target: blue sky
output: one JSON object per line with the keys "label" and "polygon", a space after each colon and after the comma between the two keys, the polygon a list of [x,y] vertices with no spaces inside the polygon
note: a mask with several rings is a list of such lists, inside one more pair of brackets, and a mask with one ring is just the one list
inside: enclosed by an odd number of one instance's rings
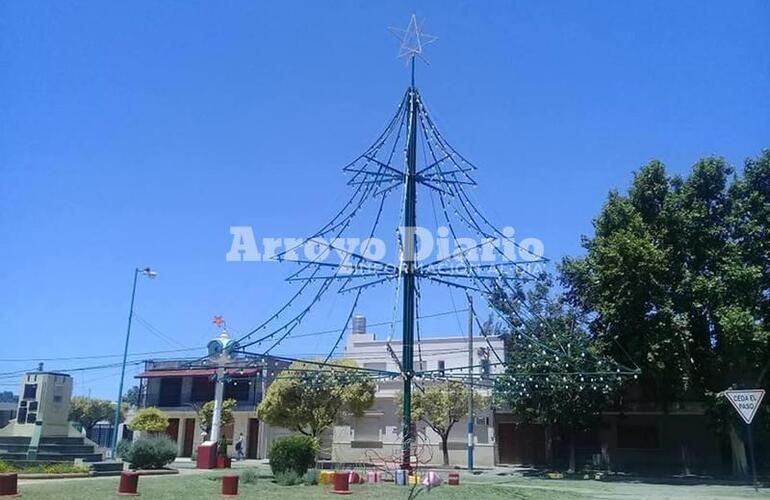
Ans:
{"label": "blue sky", "polygon": [[[158,280],[139,282],[136,311],[148,325],[134,323],[131,353],[201,346],[216,333],[210,317],[223,313],[234,333],[245,331],[275,310],[293,289],[281,280],[289,271],[276,263],[226,263],[230,225],[253,225],[256,236],[301,236],[312,232],[332,215],[350,192],[339,168],[370,144],[390,117],[409,80],[404,64],[395,58],[399,45],[386,26],[405,26],[412,11],[425,20],[425,30],[440,39],[426,49],[431,65],[418,67],[418,85],[446,137],[479,167],[477,193],[487,214],[496,223],[515,227],[518,235],[540,237],[551,259],[580,253],[580,235],[592,233],[591,221],[611,188],[626,188],[634,170],[654,157],[665,162],[672,172],[685,172],[700,156],[721,155],[737,166],[770,145],[770,30],[770,5],[766,2],[256,2],[0,2],[0,261],[1,374],[34,367],[38,358],[116,355],[122,348],[133,267],[150,264],[159,270]],[[75,372],[77,393],[114,397],[117,369]],[[304,333],[338,327],[345,310],[343,298],[332,298],[301,328]],[[277,351],[295,356],[326,352],[336,334],[289,341]],[[447,317],[424,324],[426,335],[460,334],[459,318]],[[391,318],[391,301],[379,298],[361,308],[373,323]],[[64,369],[116,362],[116,357],[85,360],[50,360],[47,368]],[[432,299],[425,315],[463,306],[459,295]],[[2,374],[0,389],[16,389],[17,379]]]}

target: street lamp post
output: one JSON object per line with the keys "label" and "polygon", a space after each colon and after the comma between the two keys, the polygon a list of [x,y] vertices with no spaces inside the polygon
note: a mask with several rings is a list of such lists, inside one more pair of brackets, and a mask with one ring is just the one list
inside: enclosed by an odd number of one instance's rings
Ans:
{"label": "street lamp post", "polygon": [[122,400],[126,365],[131,328],[134,306],[134,302],[138,276],[141,274],[153,280],[158,274],[148,267],[142,269],[136,268],[134,273],[128,320],[124,349],[119,388],[113,426],[112,445],[113,457],[117,446],[118,436],[118,430]]}

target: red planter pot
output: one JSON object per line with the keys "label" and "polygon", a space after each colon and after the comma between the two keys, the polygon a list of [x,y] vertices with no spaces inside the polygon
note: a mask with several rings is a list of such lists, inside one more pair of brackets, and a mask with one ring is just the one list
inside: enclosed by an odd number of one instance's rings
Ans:
{"label": "red planter pot", "polygon": [[350,494],[349,488],[349,484],[350,474],[348,471],[343,472],[335,472],[334,479],[334,487],[331,493],[338,494]]}
{"label": "red planter pot", "polygon": [[18,496],[17,483],[18,482],[16,473],[4,473],[0,475],[0,497],[14,497]]}
{"label": "red planter pot", "polygon": [[119,485],[117,494],[120,496],[138,496],[138,483],[139,477],[138,473],[131,471],[123,471],[121,473]]}
{"label": "red planter pot", "polygon": [[238,488],[239,476],[235,475],[225,475],[222,479],[222,494],[227,497],[234,496],[238,496]]}

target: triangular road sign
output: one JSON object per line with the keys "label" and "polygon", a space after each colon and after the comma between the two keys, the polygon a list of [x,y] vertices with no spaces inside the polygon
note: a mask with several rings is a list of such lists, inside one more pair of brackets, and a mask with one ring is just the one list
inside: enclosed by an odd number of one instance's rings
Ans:
{"label": "triangular road sign", "polygon": [[749,390],[728,390],[724,391],[725,396],[730,402],[742,418],[747,424],[751,423],[760,405],[765,394],[765,389],[751,389]]}

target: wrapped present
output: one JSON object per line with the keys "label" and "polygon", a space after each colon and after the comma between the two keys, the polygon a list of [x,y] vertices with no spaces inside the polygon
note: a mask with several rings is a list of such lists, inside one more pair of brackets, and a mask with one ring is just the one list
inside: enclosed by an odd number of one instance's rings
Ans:
{"label": "wrapped present", "polygon": [[319,484],[325,485],[329,484],[333,484],[334,480],[334,471],[330,471],[325,470],[321,471],[320,470],[319,479]]}
{"label": "wrapped present", "polygon": [[382,481],[381,472],[379,471],[368,471],[367,474],[367,481],[370,483],[379,483]]}
{"label": "wrapped present", "polygon": [[437,472],[433,471],[429,471],[423,479],[422,484],[429,487],[435,487],[440,485],[442,481],[441,477]]}
{"label": "wrapped present", "polygon": [[349,475],[349,484],[363,484],[363,479],[359,473],[355,471],[351,471]]}
{"label": "wrapped present", "polygon": [[396,470],[395,473],[395,484],[398,485],[402,485],[400,486],[406,485],[407,471],[405,470]]}
{"label": "wrapped present", "polygon": [[420,483],[422,478],[419,474],[413,473],[415,474],[410,474],[408,477],[408,484],[411,485],[419,485]]}
{"label": "wrapped present", "polygon": [[448,476],[448,484],[451,485],[459,485],[459,473],[457,472],[450,472]]}

